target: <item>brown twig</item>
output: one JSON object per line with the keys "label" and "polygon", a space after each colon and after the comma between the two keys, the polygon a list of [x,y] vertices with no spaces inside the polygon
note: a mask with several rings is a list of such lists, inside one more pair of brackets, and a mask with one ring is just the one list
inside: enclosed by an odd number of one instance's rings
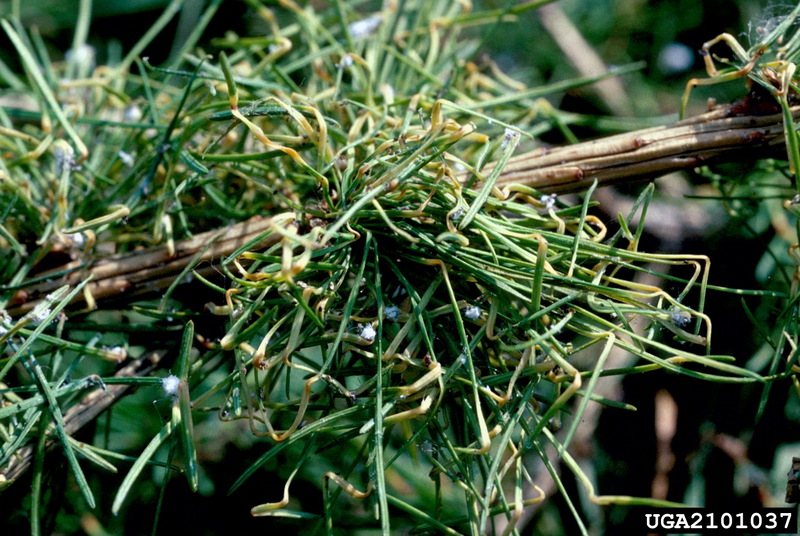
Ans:
{"label": "brown twig", "polygon": [[[115,384],[104,386],[98,386],[90,392],[77,404],[69,408],[64,414],[64,427],[67,435],[71,436],[88,423],[92,421],[120,398],[130,388],[130,384]],[[30,466],[33,461],[35,453],[34,445],[28,445],[18,450],[0,474],[0,482],[11,482],[19,478]],[[155,368],[161,358],[160,354],[153,352],[146,357],[132,361],[114,374],[114,378],[146,377]],[[57,444],[56,440],[52,439],[47,441],[46,448],[51,449]]]}
{"label": "brown twig", "polygon": [[[213,270],[213,261],[229,254],[267,230],[271,222],[270,218],[257,217],[225,228],[206,232],[176,243],[173,253],[164,245],[124,254],[114,255],[88,263],[82,260],[77,260],[36,276],[37,284],[23,287],[25,294],[25,301],[9,308],[8,312],[14,316],[30,311],[49,293],[66,284],[76,284],[91,274],[92,280],[86,285],[84,294],[77,296],[73,305],[87,304],[87,300],[96,300],[125,294],[126,296],[166,288],[191,264],[209,263],[197,269],[201,273]],[[260,243],[261,247],[274,244],[279,238],[272,234]]]}
{"label": "brown twig", "polygon": [[[670,125],[646,129],[553,149],[542,148],[511,158],[495,184],[500,188],[512,188],[516,183],[548,193],[572,192],[587,188],[596,180],[602,185],[651,179],[671,172],[709,163],[743,158],[754,159],[776,151],[784,142],[782,114],[764,115],[730,115],[746,112],[748,107],[738,103]],[[51,271],[53,279],[25,287],[26,301],[9,308],[11,315],[23,314],[32,309],[48,293],[65,284],[75,284],[91,273],[92,279],[81,301],[152,291],[169,286],[187,266],[224,257],[269,228],[270,218],[255,218],[223,229],[207,232],[177,243],[173,254],[164,246],[106,258],[86,264],[79,260]],[[493,169],[493,163],[480,170],[484,177]],[[263,245],[271,245],[280,238],[273,234]],[[466,172],[459,177],[463,181],[468,181],[473,174]],[[48,273],[36,275],[39,281],[46,279]],[[800,116],[800,106],[794,109],[795,117]],[[214,269],[209,261],[205,269]]]}
{"label": "brown twig", "polygon": [[[588,187],[596,180],[602,185],[651,179],[668,173],[714,162],[746,158],[753,159],[770,154],[785,143],[782,114],[728,116],[732,108],[723,108],[671,125],[651,128],[617,135],[579,144],[552,149],[541,148],[512,158],[503,170],[496,184],[500,188],[520,184],[548,193],[558,193],[578,191]],[[480,172],[485,176],[493,169],[490,163]],[[800,107],[793,109],[794,117],[800,116]]]}

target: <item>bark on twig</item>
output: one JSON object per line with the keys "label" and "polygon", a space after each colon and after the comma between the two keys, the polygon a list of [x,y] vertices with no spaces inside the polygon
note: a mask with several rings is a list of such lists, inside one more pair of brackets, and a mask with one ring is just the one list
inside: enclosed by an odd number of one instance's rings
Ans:
{"label": "bark on twig", "polygon": [[[552,149],[542,148],[511,158],[496,183],[497,187],[504,188],[514,184],[520,184],[549,193],[573,192],[587,188],[596,180],[603,185],[652,179],[671,172],[720,161],[748,159],[752,160],[772,154],[784,144],[783,114],[728,116],[731,108],[724,108],[682,121],[672,125],[651,128],[607,137],[593,141]],[[484,177],[493,169],[490,163],[481,172]],[[800,106],[792,110],[795,117],[800,116]]]}
{"label": "bark on twig", "polygon": [[[225,228],[206,232],[176,243],[173,255],[165,244],[139,251],[111,256],[88,263],[78,260],[36,276],[40,283],[22,287],[26,295],[25,302],[7,309],[13,317],[31,310],[49,293],[66,284],[76,284],[91,274],[93,279],[84,287],[94,300],[123,295],[127,296],[168,287],[174,280],[190,263],[198,266],[197,272],[204,273],[214,270],[213,261],[226,256],[267,230],[271,222],[270,218],[257,217]],[[259,245],[264,247],[275,243],[279,238],[273,234]],[[74,304],[86,304],[86,295],[78,295]],[[52,274],[53,278],[48,280],[48,274]],[[65,272],[64,276],[56,276]]]}
{"label": "bark on twig", "polygon": [[[504,190],[518,183],[548,193],[572,192],[587,188],[596,180],[601,185],[652,179],[674,171],[726,160],[755,159],[776,153],[784,143],[783,119],[781,113],[766,115],[731,115],[747,109],[742,103],[709,112],[674,124],[621,134],[583,143],[551,149],[541,148],[512,158],[503,170],[495,185]],[[91,273],[93,278],[86,288],[94,299],[145,292],[167,287],[191,263],[197,264],[226,256],[268,229],[270,218],[255,218],[223,229],[207,232],[176,244],[174,256],[163,246],[121,255],[116,255],[85,265],[80,260],[52,270],[52,274],[67,271],[66,275],[23,288],[27,300],[8,309],[12,315],[24,314],[29,311],[48,293],[65,284],[77,283]],[[480,171],[483,178],[491,172],[494,164],[489,164]],[[461,181],[468,181],[473,175],[467,171],[460,176]],[[274,235],[262,245],[271,245],[280,238]],[[792,110],[796,118],[800,116],[800,106]],[[47,273],[37,275],[37,281],[46,278]],[[204,267],[207,271],[213,268],[210,262]]]}
{"label": "bark on twig", "polygon": [[[71,436],[121,398],[123,394],[130,389],[131,384],[115,384],[104,386],[98,386],[90,392],[77,404],[69,408],[64,414],[64,427],[67,434]],[[11,459],[0,475],[0,482],[12,482],[24,474],[33,462],[35,452],[35,446],[29,445],[18,450]],[[146,357],[132,361],[114,374],[114,378],[146,377],[157,365],[160,359],[160,354],[153,352]],[[47,450],[53,448],[58,442],[54,439],[48,439],[46,446]]]}

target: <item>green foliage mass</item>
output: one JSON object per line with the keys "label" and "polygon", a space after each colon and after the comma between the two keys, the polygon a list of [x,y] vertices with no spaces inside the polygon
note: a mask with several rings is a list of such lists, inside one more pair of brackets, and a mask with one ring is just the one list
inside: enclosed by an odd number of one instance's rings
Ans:
{"label": "green foliage mass", "polygon": [[[307,533],[357,526],[376,526],[384,533],[411,525],[450,534],[483,534],[493,526],[510,526],[525,506],[541,500],[525,460],[539,457],[561,488],[553,451],[598,504],[668,504],[649,498],[597,495],[591,479],[567,451],[589,403],[634,409],[594,393],[599,378],[663,369],[707,382],[758,383],[790,374],[778,360],[764,376],[712,353],[712,323],[704,311],[710,262],[703,256],[639,252],[642,225],[654,188],[645,187],[630,214],[619,215],[615,233],[592,212],[591,190],[578,203],[567,203],[522,185],[494,188],[506,160],[535,137],[577,119],[552,109],[541,97],[596,81],[589,78],[530,88],[504,75],[491,60],[477,58],[484,38],[541,1],[502,11],[472,10],[467,2],[407,0],[370,13],[356,3],[336,2],[324,10],[283,1],[274,11],[251,1],[252,12],[266,30],[261,38],[227,35],[211,42],[211,54],[195,48],[203,29],[222,2],[212,2],[174,64],[156,68],[138,56],[150,35],[117,63],[96,67],[79,31],[67,60],[53,63],[38,37],[12,18],[2,23],[20,58],[23,75],[2,71],[15,105],[0,109],[0,232],[4,354],[0,361],[0,469],[27,445],[35,452],[31,515],[35,532],[46,504],[41,460],[49,440],[67,455],[71,472],[88,505],[102,492],[86,480],[87,460],[128,475],[115,480],[112,511],[124,511],[130,491],[163,446],[171,446],[166,465],[187,474],[190,487],[204,489],[195,441],[212,419],[258,439],[250,447],[259,453],[244,472],[216,485],[237,489],[276,461],[291,462],[278,487],[251,498],[253,515],[291,518]],[[166,397],[170,413],[130,464],[99,433],[91,445],[68,437],[64,416],[89,389],[117,383],[109,359],[144,357],[153,352],[167,354],[156,376],[124,379],[151,398]],[[173,248],[183,239],[246,221],[259,222],[260,231],[210,265],[201,252],[153,298],[99,301],[93,313],[68,304],[92,288],[97,259],[152,246]],[[39,296],[26,289],[66,273],[40,275],[53,255],[75,259],[72,284]],[[318,486],[323,508],[315,511],[291,494],[295,476]],[[636,357],[629,367],[604,369],[606,358],[616,350]],[[185,279],[202,288],[203,301],[180,290]],[[174,1],[153,29],[153,36],[178,8]],[[639,282],[643,273],[668,283],[662,287]],[[752,291],[781,301],[787,293]]]}

